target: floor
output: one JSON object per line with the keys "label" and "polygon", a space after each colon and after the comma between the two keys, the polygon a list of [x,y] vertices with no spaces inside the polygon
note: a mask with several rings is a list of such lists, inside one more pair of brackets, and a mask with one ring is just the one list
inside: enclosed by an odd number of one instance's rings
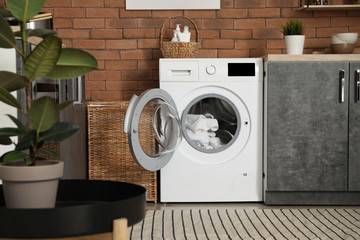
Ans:
{"label": "floor", "polygon": [[201,208],[210,209],[223,209],[230,208],[253,209],[266,209],[270,208],[274,209],[295,208],[301,208],[305,209],[312,208],[338,208],[343,209],[345,208],[360,209],[360,205],[352,206],[329,206],[325,205],[321,206],[313,205],[315,206],[268,206],[263,203],[259,202],[253,202],[251,203],[165,203],[167,204],[161,203],[147,203],[147,209],[150,210],[183,209],[197,209]]}

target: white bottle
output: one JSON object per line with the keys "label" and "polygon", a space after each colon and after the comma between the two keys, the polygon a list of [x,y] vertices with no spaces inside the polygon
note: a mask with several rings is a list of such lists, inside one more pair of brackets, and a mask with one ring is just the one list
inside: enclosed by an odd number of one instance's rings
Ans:
{"label": "white bottle", "polygon": [[190,42],[191,33],[189,32],[189,28],[188,26],[184,26],[184,31],[182,33],[178,34],[179,41],[182,42]]}
{"label": "white bottle", "polygon": [[180,25],[182,24],[176,24],[176,29],[175,30],[178,37],[180,32],[181,34]]}
{"label": "white bottle", "polygon": [[173,31],[173,36],[171,40],[171,42],[178,42],[179,40],[178,39],[178,35],[176,30]]}

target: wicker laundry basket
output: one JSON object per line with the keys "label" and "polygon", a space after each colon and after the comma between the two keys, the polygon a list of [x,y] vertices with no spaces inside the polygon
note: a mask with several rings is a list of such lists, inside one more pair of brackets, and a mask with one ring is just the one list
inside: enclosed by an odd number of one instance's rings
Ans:
{"label": "wicker laundry basket", "polygon": [[[128,105],[128,101],[123,101],[112,103],[100,103],[98,102],[88,103],[87,107],[88,121],[89,161],[88,163],[89,179],[94,180],[107,180],[127,182],[137,184],[146,188],[147,192],[147,201],[152,201],[157,202],[157,173],[148,171],[137,165],[133,159],[128,146],[128,138],[127,134],[123,132],[123,123],[126,111]],[[142,137],[147,137],[146,141],[151,142],[150,136],[143,134]]]}
{"label": "wicker laundry basket", "polygon": [[[171,17],[165,21],[162,25],[160,32],[160,49],[162,53],[165,58],[193,58],[197,56],[199,47],[199,36],[197,27],[194,21],[187,17],[183,16],[174,16],[176,17]],[[178,42],[164,41],[163,34],[164,34],[164,30],[166,23],[172,19],[180,19],[178,18],[183,18],[188,20],[191,22],[195,29],[196,35],[196,42]]]}

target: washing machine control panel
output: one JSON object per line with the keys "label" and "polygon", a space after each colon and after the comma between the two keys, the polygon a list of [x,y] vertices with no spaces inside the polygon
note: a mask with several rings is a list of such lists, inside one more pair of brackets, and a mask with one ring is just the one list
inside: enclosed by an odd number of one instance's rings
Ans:
{"label": "washing machine control panel", "polygon": [[161,69],[159,72],[159,78],[160,82],[168,82],[179,81],[183,82],[214,81],[223,81],[227,79],[233,81],[263,81],[263,62],[261,58],[228,58],[230,59],[222,58],[195,58],[191,59],[160,59],[160,65]]}
{"label": "washing machine control panel", "polygon": [[214,75],[216,72],[216,67],[215,66],[211,64],[212,65],[208,65],[206,68],[206,70],[207,74],[212,75]]}
{"label": "washing machine control panel", "polygon": [[249,80],[249,79],[253,80],[257,79],[260,70],[256,61],[246,60],[237,61],[230,59],[226,61],[225,60],[221,61],[223,59],[218,59],[218,61],[210,60],[199,61],[199,79],[205,80],[209,80],[214,81],[226,79],[226,78],[234,80],[236,79],[241,80]]}

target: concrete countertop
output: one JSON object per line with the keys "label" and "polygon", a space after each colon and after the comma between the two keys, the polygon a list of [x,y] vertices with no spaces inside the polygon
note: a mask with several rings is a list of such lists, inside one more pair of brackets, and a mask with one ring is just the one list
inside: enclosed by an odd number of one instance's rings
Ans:
{"label": "concrete countertop", "polygon": [[268,54],[270,55],[263,56],[264,61],[282,62],[283,61],[287,62],[294,61],[300,61],[298,62],[305,61],[356,61],[360,61],[360,54],[304,54],[300,55],[280,54]]}

